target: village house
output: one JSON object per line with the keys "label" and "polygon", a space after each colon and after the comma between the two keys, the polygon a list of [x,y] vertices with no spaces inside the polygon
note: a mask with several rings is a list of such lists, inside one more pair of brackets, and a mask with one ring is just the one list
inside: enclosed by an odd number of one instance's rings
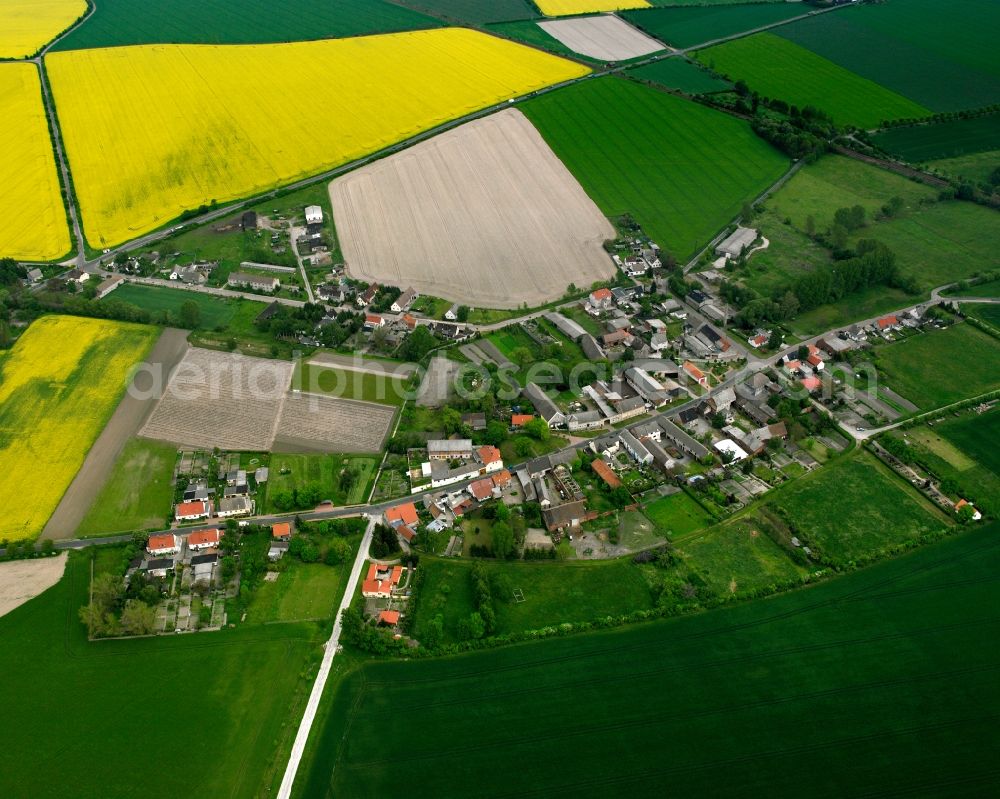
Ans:
{"label": "village house", "polygon": [[102,299],[107,296],[122,284],[126,279],[121,275],[113,275],[98,285],[95,294],[95,299]]}
{"label": "village house", "polygon": [[396,313],[400,313],[408,310],[418,295],[416,291],[410,286],[394,301],[391,307],[392,312]]}
{"label": "village house", "polygon": [[240,272],[234,272],[229,275],[227,281],[227,286],[238,288],[247,288],[258,291],[271,292],[277,291],[281,285],[280,280],[276,277],[258,275]]}
{"label": "village house", "polygon": [[591,462],[591,468],[596,475],[601,478],[608,487],[612,489],[622,486],[622,482],[607,463],[602,458],[598,458]]}
{"label": "village house", "polygon": [[356,302],[358,306],[364,308],[371,304],[379,290],[379,285],[376,283],[370,285],[367,289],[356,297]]}
{"label": "village house", "polygon": [[645,465],[653,461],[652,455],[643,443],[636,438],[629,430],[623,430],[620,436],[620,440],[623,447],[634,460],[641,465]]}
{"label": "village house", "polygon": [[386,325],[386,320],[381,315],[369,313],[365,315],[364,328],[367,330],[373,330],[381,328]]}
{"label": "village house", "polygon": [[147,543],[146,550],[150,556],[157,557],[161,557],[178,553],[180,549],[180,538],[173,534],[168,533],[150,536]]}
{"label": "village house", "polygon": [[369,598],[386,599],[391,597],[393,589],[397,587],[402,576],[403,566],[382,566],[374,563],[370,565],[362,587],[362,596]]}
{"label": "village house", "polygon": [[526,423],[531,421],[537,417],[531,414],[512,414],[511,421],[511,428],[522,428]]}
{"label": "village house", "polygon": [[26,279],[29,283],[33,284],[37,284],[42,280],[44,276],[42,270],[39,268],[34,268],[27,271]]}
{"label": "village house", "polygon": [[592,334],[587,333],[579,339],[579,344],[584,354],[588,359],[594,361],[606,359],[606,354]]}
{"label": "village house", "polygon": [[192,571],[192,577],[194,581],[204,580],[209,582],[214,578],[214,574],[219,562],[219,554],[214,552],[198,554],[192,557],[190,563]]}
{"label": "village house", "polygon": [[199,501],[183,502],[177,505],[175,509],[175,519],[180,522],[188,521],[192,521],[204,518],[208,518],[211,514],[211,505],[208,501],[200,500]]}
{"label": "village house", "polygon": [[78,269],[74,269],[66,274],[66,281],[81,284],[90,279],[90,274],[84,271]]}
{"label": "village house", "polygon": [[663,385],[643,369],[634,366],[627,369],[624,374],[626,382],[644,399],[656,408],[668,401],[669,397]]}
{"label": "village house", "polygon": [[669,419],[661,418],[658,422],[663,432],[663,437],[679,450],[696,460],[701,460],[709,454],[708,449]]}
{"label": "village house", "polygon": [[748,338],[749,345],[755,349],[758,349],[766,345],[770,338],[770,333],[766,331],[758,331],[752,336]]}
{"label": "village house", "polygon": [[557,312],[548,312],[543,317],[571,340],[576,341],[586,334],[586,330],[576,322]]}
{"label": "village house", "polygon": [[590,293],[587,303],[589,311],[597,313],[608,310],[613,306],[613,295],[610,289],[606,288],[600,288]]}
{"label": "village house", "polygon": [[585,500],[578,500],[557,506],[544,508],[542,512],[543,520],[548,531],[553,532],[578,528],[586,518]]}
{"label": "village house", "polygon": [[148,561],[143,570],[149,575],[154,577],[165,578],[168,572],[173,569],[175,564],[173,558],[156,558]]}
{"label": "village house", "polygon": [[532,404],[538,414],[550,428],[563,424],[566,416],[536,383],[528,383],[522,393]]}
{"label": "village house", "polygon": [[317,205],[312,205],[305,207],[305,220],[307,225],[318,224],[322,224],[323,220],[323,212],[321,207]]}
{"label": "village house", "polygon": [[219,500],[218,504],[217,515],[221,518],[228,518],[246,515],[250,515],[253,511],[253,502],[248,496],[234,496]]}
{"label": "village house", "polygon": [[198,551],[218,546],[221,539],[221,530],[216,528],[195,531],[189,534],[187,542],[188,548],[195,551]]}
{"label": "village house", "polygon": [[469,461],[473,456],[473,447],[471,439],[438,439],[427,442],[428,459],[432,461],[439,460],[447,461],[460,459]]}
{"label": "village house", "polygon": [[692,379],[696,381],[701,387],[708,388],[709,383],[707,376],[696,366],[690,361],[685,361],[683,365],[684,372]]}
{"label": "village house", "polygon": [[455,303],[446,311],[444,315],[444,319],[448,321],[457,321],[458,318],[459,304]]}

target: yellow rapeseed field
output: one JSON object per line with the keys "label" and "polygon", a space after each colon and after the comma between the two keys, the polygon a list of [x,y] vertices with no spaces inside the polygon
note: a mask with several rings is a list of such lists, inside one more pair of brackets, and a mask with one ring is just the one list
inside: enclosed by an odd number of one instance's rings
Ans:
{"label": "yellow rapeseed field", "polygon": [[34,54],[84,14],[87,9],[86,0],[0,0],[0,58],[22,58]]}
{"label": "yellow rapeseed field", "polygon": [[70,237],[42,100],[40,81],[36,65],[28,63],[1,63],[0,68],[0,197],[0,257],[10,257],[27,260],[52,260],[63,256],[70,250]]}
{"label": "yellow rapeseed field", "polygon": [[650,7],[648,0],[534,0],[543,14],[550,17],[608,11],[612,11]]}
{"label": "yellow rapeseed field", "polygon": [[37,537],[82,465],[86,455],[122,396],[131,368],[146,355],[159,333],[156,328],[65,316],[51,316],[35,321],[16,343],[13,350],[0,356],[0,539],[19,540]]}
{"label": "yellow rapeseed field", "polygon": [[94,246],[109,247],[165,224],[184,211],[215,200],[221,202],[262,192],[373,152],[449,120],[536,89],[586,74],[588,70],[573,62],[478,32],[458,28],[288,44],[210,46],[202,45],[139,46],[55,53],[46,59],[88,240]]}

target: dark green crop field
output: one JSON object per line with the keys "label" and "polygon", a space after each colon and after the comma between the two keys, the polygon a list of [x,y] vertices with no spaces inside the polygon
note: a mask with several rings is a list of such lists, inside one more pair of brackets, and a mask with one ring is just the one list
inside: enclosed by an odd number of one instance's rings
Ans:
{"label": "dark green crop field", "polygon": [[712,75],[706,70],[682,58],[674,57],[659,60],[650,64],[634,68],[627,72],[627,76],[643,81],[648,81],[670,89],[676,89],[691,95],[725,91],[731,88],[731,84]]}
{"label": "dark green crop field", "polygon": [[770,600],[736,605],[694,616],[443,659],[365,664],[325,697],[326,723],[315,730],[295,794],[300,797],[383,797],[398,791],[402,780],[413,796],[602,797],[650,793],[689,796],[835,797],[869,795],[973,796],[990,793],[997,779],[1000,740],[994,733],[1000,713],[1000,616],[996,601],[1000,553],[1000,526],[995,524],[859,572]]}
{"label": "dark green crop field", "polygon": [[935,431],[948,439],[994,475],[1000,478],[1000,450],[995,443],[1000,440],[1000,409],[996,408],[988,413],[967,415],[956,421],[949,421],[937,426]]}
{"label": "dark green crop field", "polygon": [[[930,115],[930,109],[797,44],[777,34],[788,25],[773,32],[764,32],[697,51],[696,58],[710,68],[734,81],[742,79],[754,90],[766,97],[779,98],[799,107],[813,106],[829,113],[837,124],[868,128],[876,127],[883,120],[919,118]],[[839,13],[822,15],[828,17]]]}
{"label": "dark green crop field", "polygon": [[400,0],[401,4],[439,17],[453,24],[471,23],[476,24],[511,21],[536,18],[540,16],[536,8],[527,0]]}
{"label": "dark green crop field", "polygon": [[[0,796],[151,797],[206,796],[255,797],[277,788],[308,691],[322,636],[320,625],[305,623],[245,626],[234,630],[152,638],[90,642],[76,612],[87,600],[91,561],[88,553],[71,553],[64,579],[46,592],[0,619],[0,699],[4,721],[0,738]],[[98,564],[120,553],[101,549]]]}
{"label": "dark green crop field", "polygon": [[508,37],[520,42],[544,49],[558,55],[596,64],[601,63],[575,52],[543,29],[533,20],[510,21],[487,25],[487,31],[500,36]]}
{"label": "dark green crop field", "polygon": [[876,134],[873,139],[878,146],[896,156],[915,163],[982,152],[995,149],[1000,145],[1000,113],[967,119],[959,119],[919,126],[891,128]]}
{"label": "dark green crop field", "polygon": [[588,81],[531,100],[519,106],[597,204],[609,217],[631,213],[650,237],[681,260],[694,253],[740,212],[740,207],[780,177],[789,164],[785,157],[753,134],[747,123],[672,95],[621,78],[602,78]]}
{"label": "dark green crop field", "polygon": [[796,17],[814,10],[800,3],[757,3],[748,5],[693,6],[680,8],[665,8],[643,9],[620,12],[620,16],[659,40],[678,48],[685,48]]}
{"label": "dark green crop field", "polygon": [[889,2],[843,9],[777,28],[775,33],[808,49],[855,73],[935,111],[946,111],[985,106],[1000,102],[1000,60],[996,56],[997,42],[1000,38],[1000,5],[992,0],[954,0],[945,7],[937,0],[893,0]]}
{"label": "dark green crop field", "polygon": [[156,43],[205,43],[214,44],[282,42],[344,37],[438,27],[441,23],[427,16],[384,0],[286,0],[279,4],[262,0],[243,0],[239,4],[226,0],[173,0],[169,3],[152,4],[146,0],[100,0],[93,15],[57,45],[53,50],[67,50]]}

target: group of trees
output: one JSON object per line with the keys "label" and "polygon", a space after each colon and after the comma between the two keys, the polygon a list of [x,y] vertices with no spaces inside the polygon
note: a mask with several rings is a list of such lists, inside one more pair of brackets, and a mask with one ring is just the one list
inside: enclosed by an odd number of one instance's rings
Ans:
{"label": "group of trees", "polygon": [[370,551],[372,557],[379,559],[384,559],[396,554],[400,551],[400,546],[397,535],[394,529],[383,524],[379,524],[374,527]]}
{"label": "group of trees", "polygon": [[282,511],[301,510],[314,508],[321,502],[329,497],[325,496],[323,486],[318,483],[309,483],[307,485],[289,490],[288,489],[276,491],[271,498],[272,503],[277,510]]}

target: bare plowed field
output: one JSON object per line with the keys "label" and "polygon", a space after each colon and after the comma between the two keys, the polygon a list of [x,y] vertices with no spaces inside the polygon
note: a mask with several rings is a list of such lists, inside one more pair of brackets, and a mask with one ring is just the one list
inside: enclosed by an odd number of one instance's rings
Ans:
{"label": "bare plowed field", "polygon": [[280,418],[274,443],[275,451],[291,451],[312,450],[345,453],[367,453],[380,451],[396,411],[391,406],[336,398],[314,394],[294,393],[286,398]]}
{"label": "bare plowed field", "polygon": [[182,446],[257,451],[270,450],[282,405],[286,398],[293,367],[290,362],[268,360],[192,348],[170,378],[164,394],[141,432],[144,437],[170,442]]}
{"label": "bare plowed field", "polygon": [[666,49],[665,45],[638,30],[616,16],[595,16],[579,18],[538,22],[541,28],[575,52],[593,58],[606,61],[627,60]]}
{"label": "bare plowed field", "polygon": [[413,287],[418,291],[481,307],[512,308],[523,304],[538,305],[561,296],[571,282],[583,287],[613,274],[613,265],[601,245],[615,234],[611,225],[522,113],[511,109],[466,125],[333,181],[329,192],[348,270],[354,278]]}
{"label": "bare plowed field", "polygon": [[66,552],[57,556],[48,558],[16,561],[0,564],[0,618],[54,585],[62,578],[67,558]]}

